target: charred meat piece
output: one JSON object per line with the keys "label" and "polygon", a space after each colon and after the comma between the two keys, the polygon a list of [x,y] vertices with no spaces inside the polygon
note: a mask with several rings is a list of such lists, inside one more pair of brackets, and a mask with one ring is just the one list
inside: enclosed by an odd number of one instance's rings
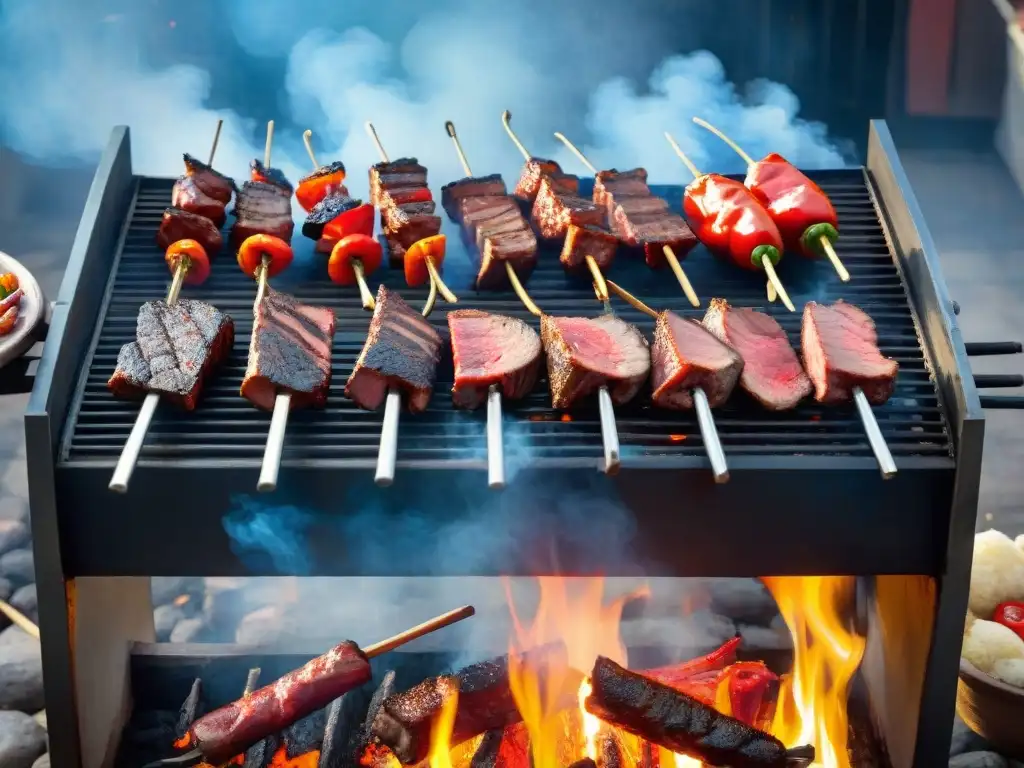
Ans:
{"label": "charred meat piece", "polygon": [[412,246],[418,240],[439,234],[442,223],[441,218],[434,213],[436,206],[433,201],[396,203],[389,191],[384,191],[380,198],[380,214],[385,236],[390,240],[395,240],[405,248]]}
{"label": "charred meat piece", "polygon": [[649,374],[651,362],[647,340],[638,328],[610,314],[606,314],[595,318],[541,316],[541,336],[546,355],[553,407],[560,410],[572,408],[579,400],[606,385],[615,404],[625,404],[636,395]]}
{"label": "charred meat piece", "polygon": [[499,290],[509,286],[508,274],[504,263],[508,262],[520,280],[527,280],[537,263],[537,239],[532,230],[525,226],[514,231],[507,231],[485,236],[483,246],[479,251],[480,259],[475,286],[479,290]]}
{"label": "charred meat piece", "polygon": [[266,292],[256,311],[250,345],[248,365],[241,387],[241,395],[263,410],[273,410],[277,393],[291,394],[291,407],[323,406],[326,402],[331,376],[331,351],[335,329],[335,315],[332,309],[301,304],[294,297],[267,287]]}
{"label": "charred meat piece", "polygon": [[[486,247],[486,243],[489,238],[496,238],[500,236],[502,240],[509,239],[503,236],[517,233],[530,236],[522,239],[524,243],[532,242],[536,248],[536,238],[527,221],[519,209],[507,211],[481,222],[476,225],[475,245],[477,250],[482,253]],[[524,272],[524,276],[529,274]]]}
{"label": "charred meat piece", "polygon": [[594,225],[578,226],[573,224],[569,226],[561,253],[560,260],[564,268],[571,271],[587,270],[585,256],[592,256],[600,269],[604,271],[612,264],[618,245],[618,239],[603,227]]}
{"label": "charred meat piece", "polygon": [[625,221],[640,217],[653,217],[658,215],[671,213],[669,205],[664,199],[650,195],[645,196],[634,196],[630,197],[622,196],[610,197],[607,207],[610,222],[617,217]]}
{"label": "charred meat piece", "polygon": [[408,409],[414,413],[424,411],[429,402],[436,377],[436,368],[440,358],[441,337],[431,324],[396,293],[381,285],[376,296],[376,305],[364,346],[345,387],[345,395],[362,408],[375,411],[384,401],[389,388],[396,387],[406,393]]}
{"label": "charred meat piece", "polygon": [[403,187],[404,186],[425,187],[427,183],[427,169],[418,163],[417,158],[400,158],[394,161],[383,162],[372,165],[369,171],[370,203],[379,208],[379,195],[383,189]]}
{"label": "charred meat piece", "polygon": [[363,204],[361,200],[353,198],[339,192],[335,192],[327,195],[309,211],[302,228],[302,234],[311,239],[316,240],[322,237],[324,228],[329,223],[342,214]]}
{"label": "charred meat piece", "polygon": [[468,177],[446,184],[442,189],[442,206],[454,222],[461,223],[459,205],[459,201],[467,197],[504,196],[508,194],[504,181],[498,173],[482,177]]}
{"label": "charred meat piece", "polygon": [[236,198],[234,213],[236,220],[232,228],[231,237],[232,244],[236,247],[253,234],[269,234],[290,243],[294,228],[290,195],[285,193],[281,187],[270,183],[249,181],[243,185]]}
{"label": "charred meat piece", "polygon": [[454,362],[453,402],[458,407],[474,409],[485,403],[490,386],[496,385],[505,399],[516,400],[529,394],[535,385],[540,368],[541,350],[540,338],[533,328],[516,318],[469,309],[450,311],[447,316]]}
{"label": "charred meat piece", "polygon": [[739,768],[788,768],[811,761],[814,754],[813,747],[798,747],[788,751],[783,743],[771,735],[723,714],[702,702],[635,672],[628,671],[608,658],[599,656],[591,673],[591,692],[584,701],[585,710],[603,721],[676,753],[688,755],[711,765]]}
{"label": "charred meat piece", "polygon": [[255,158],[250,162],[251,176],[251,181],[266,183],[274,186],[286,194],[290,198],[293,193],[294,189],[291,183],[280,169],[271,167],[266,167],[259,159]]}
{"label": "charred meat piece", "polygon": [[237,187],[233,179],[221,173],[186,152],[183,156],[186,171],[185,176],[194,180],[199,190],[204,194],[226,205],[230,202],[232,194],[237,193]]}
{"label": "charred meat piece", "polygon": [[222,362],[230,351],[234,338],[234,325],[231,318],[210,304],[192,299],[181,299],[170,305],[163,301],[146,302],[140,309],[137,320],[136,341],[122,346],[116,368],[108,383],[108,388],[119,397],[140,397],[150,392],[158,393],[186,410],[194,410],[205,377]]}
{"label": "charred meat piece", "polygon": [[883,405],[894,391],[898,367],[897,362],[882,355],[877,345],[877,333],[872,319],[859,308],[841,300],[830,306],[809,302],[803,311],[801,342],[804,364],[815,390],[815,399],[827,405],[852,401],[854,388],[860,387],[872,405]]}
{"label": "charred meat piece", "polygon": [[540,236],[547,239],[553,239],[565,236],[569,226],[602,225],[604,221],[604,212],[589,200],[559,191],[556,184],[548,177],[544,177],[542,181],[532,209],[531,219]]}
{"label": "charred meat piece", "polygon": [[311,173],[301,178],[298,183],[300,186],[306,183],[333,176],[339,176],[343,178],[346,171],[343,161],[336,161],[328,165],[322,166]]}
{"label": "charred meat piece", "polygon": [[459,219],[464,229],[469,242],[476,242],[477,238],[478,227],[503,215],[507,217],[516,215],[522,220],[522,216],[518,204],[512,196],[482,196],[462,198],[459,202]]}
{"label": "charred meat piece", "polygon": [[[372,732],[377,742],[388,747],[404,765],[414,765],[428,755],[432,723],[446,701],[457,694],[456,712],[451,735],[452,747],[491,730],[505,727],[522,721],[509,682],[508,657],[504,656],[465,667],[456,674],[430,678],[409,690],[387,697],[373,723]],[[532,649],[521,656],[518,662],[535,671],[543,681],[550,669],[562,669],[567,661],[565,646],[559,643]]]}
{"label": "charred meat piece", "polygon": [[600,208],[607,208],[611,202],[619,197],[640,196],[651,196],[647,181],[648,175],[646,170],[641,167],[626,171],[618,171],[614,169],[600,171],[596,174],[593,192],[593,200]]}
{"label": "charred meat piece", "polygon": [[642,247],[647,265],[652,268],[662,268],[666,263],[663,246],[669,245],[679,260],[683,258],[697,245],[698,240],[685,220],[677,214],[667,212],[650,216],[628,217],[620,214],[617,207],[613,222],[613,229],[622,241],[630,245]]}
{"label": "charred meat piece", "polygon": [[208,195],[201,190],[194,176],[185,175],[179,178],[173,186],[171,202],[173,207],[207,218],[219,229],[226,219],[225,203]]}
{"label": "charred meat piece", "polygon": [[183,239],[194,239],[202,246],[209,256],[214,256],[223,246],[223,237],[220,231],[209,218],[177,208],[167,208],[164,213],[157,235],[157,242],[161,249],[165,250],[173,243]]}
{"label": "charred meat piece", "polygon": [[792,409],[812,391],[812,385],[789,341],[787,334],[773,317],[751,309],[732,307],[724,299],[713,299],[703,319],[703,325],[722,341],[730,346],[742,357],[744,364],[740,379],[740,386],[768,410],[779,411]]}
{"label": "charred meat piece", "polygon": [[536,197],[542,177],[562,172],[560,165],[552,160],[532,157],[525,162],[519,179],[513,193],[515,197],[531,204]]}
{"label": "charred meat piece", "polygon": [[652,373],[653,401],[657,406],[674,409],[691,409],[693,405],[692,391],[698,387],[704,390],[711,407],[717,407],[726,401],[734,389],[743,367],[743,360],[737,352],[721,341],[698,322],[681,317],[670,311],[663,311],[658,316],[652,350]]}

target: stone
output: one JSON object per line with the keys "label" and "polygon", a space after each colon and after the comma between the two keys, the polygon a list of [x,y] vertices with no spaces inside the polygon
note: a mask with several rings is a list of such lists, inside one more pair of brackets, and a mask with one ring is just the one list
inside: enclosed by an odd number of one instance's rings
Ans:
{"label": "stone", "polygon": [[50,768],[50,757],[48,752],[40,757],[33,763],[32,768]]}
{"label": "stone", "polygon": [[989,751],[990,746],[985,739],[972,731],[958,715],[954,721],[950,749],[950,757],[969,752]]}
{"label": "stone", "polygon": [[28,715],[18,711],[0,711],[0,765],[4,768],[32,768],[37,759],[46,752],[47,744],[46,732]]}
{"label": "stone", "polygon": [[14,586],[19,587],[35,582],[33,552],[27,549],[16,549],[0,556],[0,575],[10,580]]}
{"label": "stone", "polygon": [[948,761],[949,768],[1008,768],[1008,760],[995,752],[987,751],[980,752],[968,752],[953,757]]}
{"label": "stone", "polygon": [[18,589],[10,599],[10,604],[15,608],[24,614],[34,622],[38,624],[38,606],[36,588],[36,584],[30,584]]}
{"label": "stone", "polygon": [[21,520],[14,520],[0,519],[0,555],[4,554],[18,548],[23,548],[30,543],[31,536],[30,531],[26,523]]}
{"label": "stone", "polygon": [[719,578],[706,580],[706,586],[710,595],[710,606],[711,610],[738,623],[767,626],[779,612],[776,604],[771,594],[759,579],[747,578]]}
{"label": "stone", "polygon": [[33,719],[37,721],[44,730],[48,730],[46,712],[47,711],[43,710],[33,715]]}
{"label": "stone", "polygon": [[0,520],[22,521],[27,523],[29,516],[29,508],[27,499],[16,496],[3,496],[0,500]]}
{"label": "stone", "polygon": [[38,712],[44,708],[42,661],[39,642],[19,628],[12,626],[0,632],[0,710],[19,710],[25,712]]}
{"label": "stone", "polygon": [[14,587],[8,579],[0,577],[0,599],[5,600],[9,600],[14,591]]}
{"label": "stone", "polygon": [[151,590],[152,600],[155,605],[163,605],[173,603],[176,598],[187,595],[191,598],[198,598],[204,591],[203,579],[199,577],[152,577],[151,582]]}
{"label": "stone", "polygon": [[165,642],[169,641],[173,630],[178,623],[186,619],[187,617],[183,609],[176,605],[160,605],[154,611],[154,615],[155,633],[157,642]]}
{"label": "stone", "polygon": [[240,622],[235,634],[235,642],[244,645],[273,645],[290,638],[295,634],[288,629],[295,624],[287,622],[283,617],[281,609],[276,606],[265,606],[244,616]]}
{"label": "stone", "polygon": [[171,632],[169,638],[170,642],[177,643],[204,642],[209,634],[208,630],[205,623],[202,618],[188,618],[179,622]]}

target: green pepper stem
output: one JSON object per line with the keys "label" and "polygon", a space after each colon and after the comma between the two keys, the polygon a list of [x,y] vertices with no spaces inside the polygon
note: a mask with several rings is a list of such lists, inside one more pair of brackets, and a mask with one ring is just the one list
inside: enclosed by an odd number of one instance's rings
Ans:
{"label": "green pepper stem", "polygon": [[776,247],[769,245],[762,245],[756,247],[751,254],[751,260],[754,265],[759,268],[763,268],[763,260],[766,258],[772,262],[773,266],[778,264],[782,257],[782,253]]}

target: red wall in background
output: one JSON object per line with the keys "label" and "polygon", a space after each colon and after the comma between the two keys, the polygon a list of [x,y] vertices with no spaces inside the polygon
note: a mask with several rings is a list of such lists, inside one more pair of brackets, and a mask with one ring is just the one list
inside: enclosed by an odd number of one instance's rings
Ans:
{"label": "red wall in background", "polygon": [[957,0],[910,0],[907,39],[906,84],[906,112],[911,115],[947,115],[949,104],[949,88],[952,66]]}

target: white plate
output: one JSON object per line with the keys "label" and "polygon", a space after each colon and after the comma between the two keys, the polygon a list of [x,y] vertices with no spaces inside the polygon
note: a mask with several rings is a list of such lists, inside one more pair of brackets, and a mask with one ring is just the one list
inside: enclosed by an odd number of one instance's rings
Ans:
{"label": "white plate", "polygon": [[39,324],[45,319],[47,306],[46,300],[38,283],[30,272],[18,261],[0,250],[0,274],[13,273],[16,277],[23,292],[19,308],[19,314],[15,326],[11,332],[5,335],[0,335],[0,367],[5,366],[25,353],[35,342],[34,332]]}

